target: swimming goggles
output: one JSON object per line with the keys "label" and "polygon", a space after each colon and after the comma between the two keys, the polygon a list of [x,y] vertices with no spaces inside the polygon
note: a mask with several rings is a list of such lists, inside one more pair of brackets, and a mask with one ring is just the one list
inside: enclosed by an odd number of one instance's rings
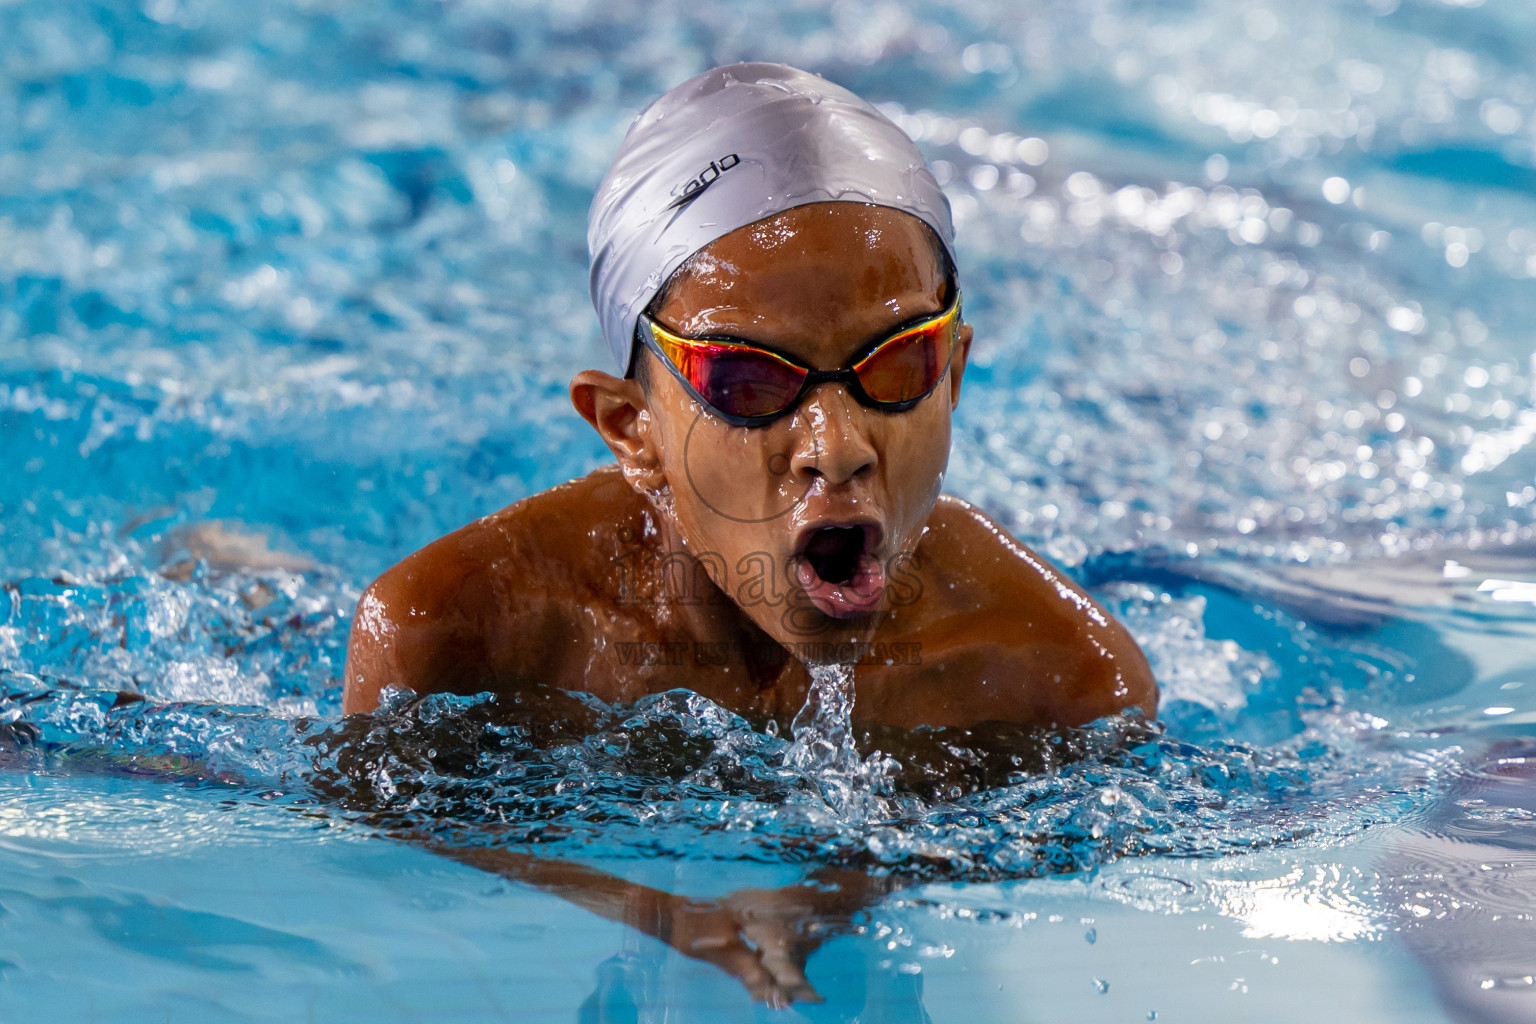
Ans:
{"label": "swimming goggles", "polygon": [[898,328],[849,366],[834,370],[819,370],[757,344],[729,336],[685,337],[672,333],[647,314],[641,315],[636,329],[646,347],[659,356],[694,399],[719,418],[734,426],[761,426],[773,421],[797,406],[807,392],[825,382],[842,382],[864,406],[892,412],[907,410],[929,395],[944,377],[951,363],[960,320],[959,292],[944,312]]}

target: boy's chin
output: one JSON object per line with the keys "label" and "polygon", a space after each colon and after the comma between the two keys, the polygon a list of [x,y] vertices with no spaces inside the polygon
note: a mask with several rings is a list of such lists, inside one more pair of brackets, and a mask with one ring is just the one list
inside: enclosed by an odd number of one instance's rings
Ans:
{"label": "boy's chin", "polygon": [[839,661],[835,651],[839,645],[856,644],[869,641],[879,625],[883,605],[872,612],[837,617],[826,614],[808,602],[787,615],[783,605],[779,606],[779,614],[766,621],[759,620],[759,625],[771,639],[785,648],[792,656],[807,664]]}

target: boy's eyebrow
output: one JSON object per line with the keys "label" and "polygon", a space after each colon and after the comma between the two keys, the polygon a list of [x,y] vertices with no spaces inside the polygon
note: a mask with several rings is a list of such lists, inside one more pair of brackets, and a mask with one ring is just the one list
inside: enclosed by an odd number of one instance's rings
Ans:
{"label": "boy's eyebrow", "polygon": [[[849,365],[881,343],[900,331],[938,317],[947,312],[958,297],[958,290],[954,289],[952,280],[946,282],[945,291],[940,294],[947,296],[947,301],[941,301],[939,309],[917,313],[877,330],[853,349],[851,354],[840,366]],[[781,342],[755,339],[742,334],[721,331],[698,334],[681,332],[659,318],[653,317],[656,323],[683,338],[690,340],[708,340],[743,343],[788,357],[793,361],[802,361],[798,355],[785,349]]]}
{"label": "boy's eyebrow", "polygon": [[[957,271],[945,252],[941,249],[934,254],[944,278],[936,300],[939,308],[926,312],[920,312],[879,329],[854,349],[855,353],[866,351],[897,331],[947,311],[958,293]],[[730,330],[710,331],[699,333],[681,330],[659,315],[660,309],[647,311],[657,323],[681,337],[697,340],[714,340],[739,341],[776,351],[781,345],[780,339],[763,339]],[[886,309],[895,298],[880,304],[882,309]],[[937,239],[933,244],[938,247]]]}

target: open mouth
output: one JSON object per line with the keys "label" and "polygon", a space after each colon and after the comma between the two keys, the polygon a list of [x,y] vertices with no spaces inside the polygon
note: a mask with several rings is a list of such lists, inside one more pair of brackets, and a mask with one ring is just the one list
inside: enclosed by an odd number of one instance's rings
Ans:
{"label": "open mouth", "polygon": [[873,552],[877,538],[876,528],[862,525],[842,526],[830,525],[814,530],[804,542],[795,564],[796,578],[815,606],[825,614],[837,618],[850,618],[871,613],[878,608],[884,590],[885,578],[884,566]]}
{"label": "open mouth", "polygon": [[864,553],[865,538],[864,531],[860,526],[846,527],[825,527],[815,532],[806,547],[805,557],[822,580],[838,584],[848,583],[853,577],[860,557]]}

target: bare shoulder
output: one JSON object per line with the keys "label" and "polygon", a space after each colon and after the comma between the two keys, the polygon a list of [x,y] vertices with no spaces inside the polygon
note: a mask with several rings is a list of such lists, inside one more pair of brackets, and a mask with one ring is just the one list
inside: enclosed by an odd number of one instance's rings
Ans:
{"label": "bare shoulder", "polygon": [[616,533],[642,503],[614,467],[605,467],[586,476],[538,493],[468,524],[407,556],[376,579],[360,597],[349,642],[344,685],[344,708],[348,713],[374,708],[379,692],[388,685],[406,686],[419,692],[479,692],[493,686],[511,667],[532,677],[544,670],[561,637],[573,631],[569,607],[580,601],[612,556],[596,532]]}
{"label": "bare shoulder", "polygon": [[1127,630],[1080,586],[975,506],[946,494],[937,503],[918,553],[926,600],[925,621],[947,624],[942,631],[957,652],[1001,648],[1031,685],[1017,697],[1030,703],[1030,716],[1067,726],[1135,706],[1150,717],[1156,713],[1157,689],[1145,657]]}
{"label": "bare shoulder", "polygon": [[987,600],[990,606],[1009,598],[1026,598],[1042,612],[1054,613],[1072,621],[1097,624],[1108,619],[1107,613],[1071,579],[1059,571],[1046,559],[1022,543],[982,510],[959,498],[943,494],[929,519],[929,534],[921,548],[933,547],[933,568],[964,595]]}

